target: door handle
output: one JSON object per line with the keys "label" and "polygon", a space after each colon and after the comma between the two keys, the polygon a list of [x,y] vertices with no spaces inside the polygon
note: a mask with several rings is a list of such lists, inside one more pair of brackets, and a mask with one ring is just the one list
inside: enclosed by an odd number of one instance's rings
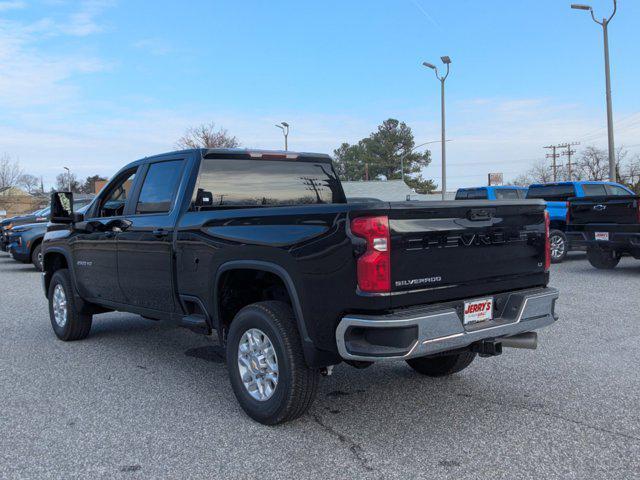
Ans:
{"label": "door handle", "polygon": [[168,232],[165,230],[161,228],[159,228],[152,231],[152,234],[157,237],[161,237],[166,236]]}

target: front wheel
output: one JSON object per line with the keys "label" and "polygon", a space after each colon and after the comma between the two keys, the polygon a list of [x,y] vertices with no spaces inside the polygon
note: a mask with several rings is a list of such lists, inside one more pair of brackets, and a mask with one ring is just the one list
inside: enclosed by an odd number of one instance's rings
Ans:
{"label": "front wheel", "polygon": [[620,254],[613,250],[596,247],[589,247],[587,250],[587,259],[592,266],[598,269],[606,269],[604,270],[614,269],[618,264],[621,258]]}
{"label": "front wheel", "polygon": [[430,377],[438,377],[447,376],[461,371],[469,366],[475,358],[476,354],[472,352],[463,352],[458,354],[436,356],[434,357],[422,357],[406,360],[407,364],[417,372]]}
{"label": "front wheel", "polygon": [[34,266],[38,271],[42,271],[43,270],[43,266],[42,245],[38,244],[34,249],[31,255],[31,260]]}
{"label": "front wheel", "polygon": [[284,302],[266,301],[252,304],[240,310],[231,323],[227,339],[226,356],[231,384],[235,395],[242,408],[251,418],[265,425],[274,425],[295,419],[305,413],[315,398],[320,374],[318,370],[309,368],[306,364],[302,348],[302,343],[291,307]]}
{"label": "front wheel", "polygon": [[567,254],[568,250],[568,242],[567,238],[563,232],[559,230],[551,230],[549,237],[551,260],[552,263],[561,263],[565,258]]}
{"label": "front wheel", "polygon": [[87,337],[90,331],[92,323],[92,315],[80,313],[76,305],[70,275],[68,269],[62,269],[56,271],[52,277],[48,292],[50,319],[53,329],[57,337],[64,341],[71,341],[83,339]]}

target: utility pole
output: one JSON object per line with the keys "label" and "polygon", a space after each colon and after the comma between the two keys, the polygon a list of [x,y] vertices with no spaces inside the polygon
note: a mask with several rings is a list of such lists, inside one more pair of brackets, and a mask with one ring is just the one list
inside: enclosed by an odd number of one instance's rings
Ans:
{"label": "utility pole", "polygon": [[615,15],[617,10],[617,0],[613,0],[613,12],[608,18],[604,17],[601,21],[597,20],[592,7],[588,5],[576,4],[572,4],[571,8],[579,10],[589,11],[594,22],[600,25],[603,30],[604,52],[606,91],[607,123],[608,131],[609,180],[613,182],[617,181],[613,123],[612,104],[611,91],[610,66],[609,53],[608,30],[608,26],[610,22]]}
{"label": "utility pole", "polygon": [[552,162],[553,180],[555,182],[557,182],[557,170],[558,168],[564,166],[562,165],[557,164],[557,160],[560,156],[561,155],[556,153],[559,146],[557,145],[550,145],[543,148],[547,149],[551,149],[553,153],[549,154],[546,154],[546,158],[552,158]]}
{"label": "utility pole", "polygon": [[450,56],[442,56],[441,60],[446,67],[446,71],[445,75],[441,76],[439,74],[436,66],[427,62],[423,62],[424,66],[433,70],[437,78],[441,83],[441,125],[442,169],[442,200],[446,200],[446,148],[445,125],[445,82],[449,74],[451,61]]}
{"label": "utility pole", "polygon": [[577,152],[571,148],[574,146],[580,145],[580,142],[572,142],[570,143],[568,142],[557,147],[562,148],[566,148],[566,151],[562,153],[562,156],[567,156],[567,166],[568,180],[572,182],[572,160],[571,162],[572,155]]}

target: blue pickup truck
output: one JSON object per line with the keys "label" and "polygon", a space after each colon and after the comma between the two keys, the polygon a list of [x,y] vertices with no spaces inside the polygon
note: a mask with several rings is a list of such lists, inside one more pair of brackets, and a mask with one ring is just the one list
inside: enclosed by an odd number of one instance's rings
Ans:
{"label": "blue pickup truck", "polygon": [[550,233],[551,259],[553,263],[559,263],[563,261],[568,251],[573,250],[585,249],[587,245],[582,232],[573,232],[567,229],[567,212],[570,198],[623,196],[636,195],[630,189],[617,183],[602,181],[575,181],[573,182],[562,182],[530,185],[526,197],[530,199],[542,199],[546,201],[550,219]]}
{"label": "blue pickup truck", "polygon": [[526,197],[527,189],[526,187],[513,186],[481,186],[483,187],[462,188],[458,189],[456,193],[455,200],[512,200],[523,199]]}

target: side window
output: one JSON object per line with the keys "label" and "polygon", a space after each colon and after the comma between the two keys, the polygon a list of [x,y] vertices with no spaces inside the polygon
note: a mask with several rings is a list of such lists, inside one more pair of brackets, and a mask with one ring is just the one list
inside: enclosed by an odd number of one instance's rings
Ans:
{"label": "side window", "polygon": [[106,217],[119,216],[123,214],[137,170],[137,167],[127,172],[114,184],[109,186],[109,189],[105,197],[101,199],[97,214],[98,217]]}
{"label": "side window", "polygon": [[488,198],[488,194],[486,189],[476,189],[474,190],[469,190],[468,193],[468,199],[474,199],[478,200],[482,199],[486,199]]}
{"label": "side window", "polygon": [[154,163],[150,165],[144,180],[136,208],[135,214],[165,213],[169,213],[181,177],[183,161],[181,160]]}
{"label": "side window", "polygon": [[585,196],[603,196],[607,195],[604,184],[583,184],[582,186]]}
{"label": "side window", "polygon": [[458,200],[462,200],[467,199],[468,194],[467,191],[463,190],[458,190],[460,191],[457,191],[455,199]]}
{"label": "side window", "polygon": [[606,185],[605,188],[608,195],[615,196],[626,196],[633,195],[630,193],[625,189],[619,186],[615,185]]}
{"label": "side window", "polygon": [[527,190],[522,189],[518,189],[517,191],[519,200],[520,199],[524,199],[526,198]]}
{"label": "side window", "polygon": [[506,200],[519,199],[518,191],[515,189],[496,189],[495,192],[497,201],[498,200]]}

